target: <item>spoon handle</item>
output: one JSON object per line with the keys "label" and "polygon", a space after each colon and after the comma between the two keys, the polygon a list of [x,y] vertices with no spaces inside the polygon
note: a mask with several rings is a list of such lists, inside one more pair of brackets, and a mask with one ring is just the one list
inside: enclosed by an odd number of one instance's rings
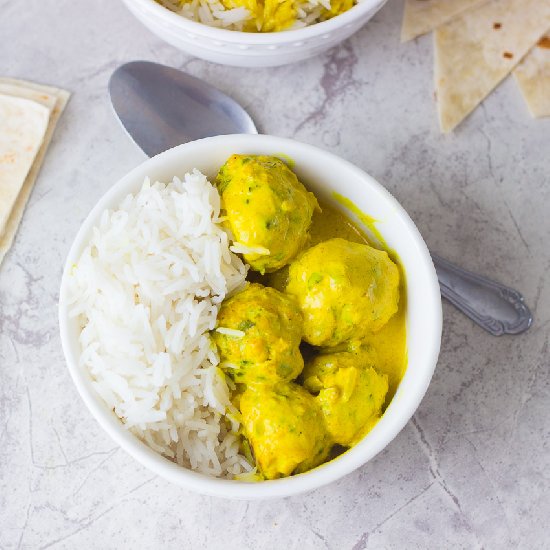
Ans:
{"label": "spoon handle", "polygon": [[517,291],[484,277],[465,270],[432,253],[432,258],[437,272],[442,296],[449,301],[477,324],[495,336],[499,336],[503,334],[518,334],[527,330],[532,325],[532,315],[521,294]]}

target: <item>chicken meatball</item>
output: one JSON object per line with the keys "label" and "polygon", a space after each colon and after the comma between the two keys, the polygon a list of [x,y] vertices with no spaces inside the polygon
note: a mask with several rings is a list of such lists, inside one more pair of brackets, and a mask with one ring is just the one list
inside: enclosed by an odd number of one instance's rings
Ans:
{"label": "chicken meatball", "polygon": [[353,446],[369,432],[379,419],[388,389],[388,376],[378,374],[374,367],[375,359],[374,351],[362,350],[356,353],[346,351],[319,355],[306,365],[303,374],[305,389],[316,395],[315,399],[321,408],[330,437],[335,443],[347,447]]}
{"label": "chicken meatball", "polygon": [[352,339],[358,339],[383,327],[398,309],[399,291],[399,271],[386,252],[375,249],[367,245],[336,238],[321,243],[309,249],[290,265],[288,282],[285,292],[297,298],[304,317],[304,340],[315,346],[334,346]]}
{"label": "chicken meatball", "polygon": [[303,369],[304,362],[299,349],[303,325],[301,313],[294,298],[271,288],[255,283],[247,285],[246,289],[222,302],[217,321],[218,327],[212,336],[218,348],[221,360],[221,366],[237,383],[272,383],[291,380],[297,377]]}
{"label": "chicken meatball", "polygon": [[236,251],[241,251],[252,269],[261,273],[272,272],[288,264],[303,247],[306,241],[314,209],[319,207],[315,196],[307,190],[285,163],[275,157],[261,156],[233,155],[221,168],[216,180],[228,226],[235,240]]}
{"label": "chicken meatball", "polygon": [[278,383],[273,386],[259,385],[249,386],[241,397],[240,406],[245,434],[252,448],[259,470],[266,479],[273,479],[309,470],[323,462],[327,456],[330,449],[330,444],[320,408],[315,399],[303,388],[296,383]]}

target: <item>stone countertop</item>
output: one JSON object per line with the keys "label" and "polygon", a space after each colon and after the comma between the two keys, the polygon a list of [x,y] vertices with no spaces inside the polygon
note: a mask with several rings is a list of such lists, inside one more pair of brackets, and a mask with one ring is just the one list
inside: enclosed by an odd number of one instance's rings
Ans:
{"label": "stone countertop", "polygon": [[[104,0],[85,3],[68,0],[0,1],[0,74],[64,87],[74,93],[53,140],[14,245],[0,269],[0,548],[176,548],[273,549],[550,548],[547,526],[549,511],[549,423],[550,233],[550,120],[532,121],[513,80],[503,83],[453,135],[442,136],[438,129],[432,89],[432,42],[429,36],[401,46],[399,38],[402,1],[392,0],[367,26],[340,47],[299,65],[263,70],[231,69],[187,57],[148,33],[119,2]],[[293,137],[332,150],[369,172],[389,189],[409,211],[432,250],[472,270],[484,273],[521,290],[536,316],[533,328],[524,336],[496,338],[485,333],[446,303],[441,357],[432,383],[414,418],[384,452],[344,480],[303,496],[267,502],[238,502],[200,496],[175,487],[151,474],[114,445],[87,411],[72,384],[60,348],[56,310],[62,265],[76,230],[96,201],[117,179],[145,158],[129,141],[111,112],[105,85],[119,63],[143,58],[179,67],[227,91],[247,108],[264,133]]]}

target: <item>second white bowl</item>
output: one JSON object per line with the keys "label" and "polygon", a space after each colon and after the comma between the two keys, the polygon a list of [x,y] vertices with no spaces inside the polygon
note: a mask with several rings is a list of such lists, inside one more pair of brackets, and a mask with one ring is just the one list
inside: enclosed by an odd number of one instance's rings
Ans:
{"label": "second white bowl", "polygon": [[187,19],[162,6],[153,0],[123,0],[127,7],[146,27],[163,40],[191,55],[220,64],[247,67],[265,67],[283,65],[303,60],[314,56],[340,43],[357,31],[384,5],[387,0],[363,0],[345,13],[326,21],[299,29],[286,31],[266,33],[247,33],[211,27],[201,23]]}

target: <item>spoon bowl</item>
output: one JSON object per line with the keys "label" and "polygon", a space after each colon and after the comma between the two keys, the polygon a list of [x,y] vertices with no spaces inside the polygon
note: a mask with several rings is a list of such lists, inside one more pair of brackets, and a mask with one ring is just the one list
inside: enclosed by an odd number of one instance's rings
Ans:
{"label": "spoon bowl", "polygon": [[201,80],[176,69],[155,63],[144,61],[135,61],[123,65],[114,72],[109,81],[109,91],[113,108],[122,125],[132,140],[149,156],[154,156],[180,144],[216,135],[241,134],[258,134],[257,129],[247,112],[234,100],[216,88]]}

